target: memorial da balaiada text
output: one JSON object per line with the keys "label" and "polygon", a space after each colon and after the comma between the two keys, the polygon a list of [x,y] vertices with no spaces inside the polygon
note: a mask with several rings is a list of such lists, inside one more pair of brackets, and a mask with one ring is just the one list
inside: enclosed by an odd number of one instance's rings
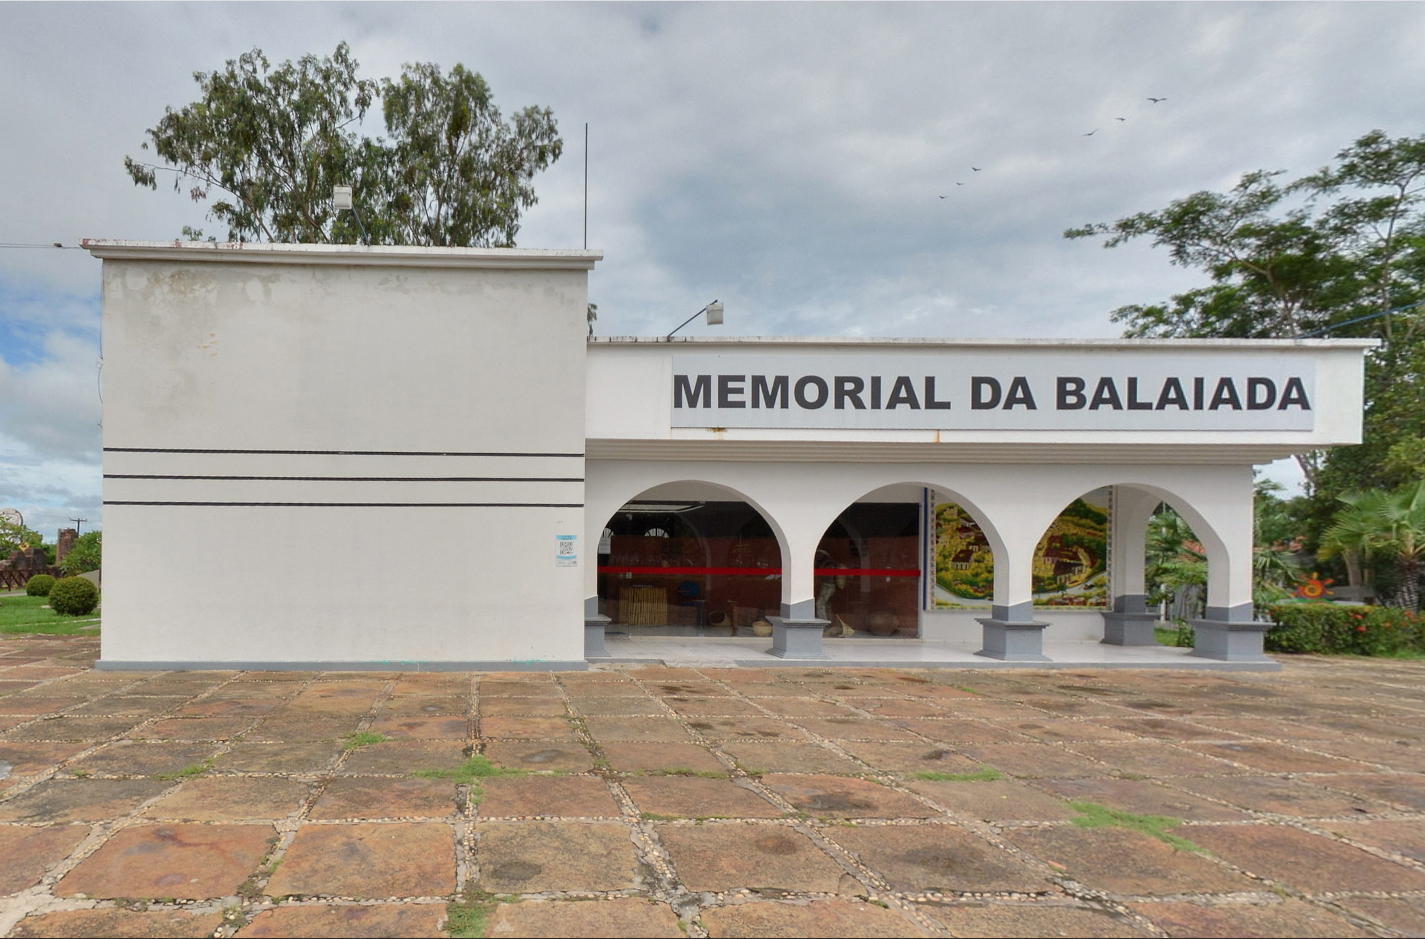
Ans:
{"label": "memorial da balaiada text", "polygon": [[1189,521],[1209,562],[1205,614],[1194,623],[1197,661],[1264,661],[1252,600],[1252,467],[1294,453],[1360,441],[1363,356],[1370,343],[1356,340],[1004,340],[586,338],[587,273],[602,256],[590,251],[87,241],[104,264],[105,618],[101,668],[564,669],[607,655],[606,636],[762,637],[766,662],[814,660],[829,644],[873,639],[968,644],[989,661],[1043,663],[1045,637],[1150,646],[1156,613],[1145,604],[1145,539],[1149,517],[1165,502]]}

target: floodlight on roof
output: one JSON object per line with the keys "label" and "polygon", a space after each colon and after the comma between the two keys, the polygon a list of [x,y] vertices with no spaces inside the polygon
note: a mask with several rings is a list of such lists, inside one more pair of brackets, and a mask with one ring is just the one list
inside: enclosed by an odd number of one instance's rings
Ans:
{"label": "floodlight on roof", "polygon": [[699,315],[706,313],[706,325],[721,325],[724,321],[723,313],[724,307],[720,301],[714,300],[678,326],[666,336],[664,340],[670,340],[676,332],[688,324]]}

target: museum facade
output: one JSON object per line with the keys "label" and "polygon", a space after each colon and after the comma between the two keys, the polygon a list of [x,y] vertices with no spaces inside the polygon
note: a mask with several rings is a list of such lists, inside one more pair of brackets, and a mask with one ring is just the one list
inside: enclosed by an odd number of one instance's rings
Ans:
{"label": "museum facade", "polygon": [[751,339],[586,338],[587,273],[603,255],[589,251],[94,241],[85,244],[104,264],[104,482],[106,562],[101,668],[579,668],[606,653],[605,636],[767,637],[768,659],[815,659],[829,643],[875,638],[973,644],[983,657],[1044,662],[1044,636],[1138,646],[1154,642],[1144,545],[1152,516],[1169,506],[1187,522],[1209,572],[1204,592],[1189,599],[1201,658],[1261,661],[1262,633],[1252,602],[1253,466],[1292,454],[1360,441],[1364,341]]}

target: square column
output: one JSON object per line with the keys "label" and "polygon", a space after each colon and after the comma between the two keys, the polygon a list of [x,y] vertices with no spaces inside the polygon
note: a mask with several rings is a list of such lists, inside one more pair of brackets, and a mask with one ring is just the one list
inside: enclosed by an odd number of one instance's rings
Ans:
{"label": "square column", "polygon": [[1157,614],[1147,610],[1146,599],[1143,594],[1116,595],[1113,600],[1113,609],[1102,614],[1104,622],[1104,637],[1100,643],[1128,646],[1156,645],[1155,628],[1158,618]]}
{"label": "square column", "polygon": [[829,658],[822,647],[823,632],[829,621],[813,618],[795,619],[773,616],[768,618],[773,626],[773,647],[766,653],[780,658],[822,660]]}
{"label": "square column", "polygon": [[1033,601],[1026,601],[1010,607],[997,605],[992,607],[993,617],[976,619],[983,627],[982,649],[974,654],[1005,661],[1050,661],[1042,652],[1043,631],[1049,624],[1033,620]]}
{"label": "square column", "polygon": [[605,647],[605,633],[607,624],[611,621],[609,616],[598,613],[598,596],[585,598],[584,607],[584,655],[585,659],[596,658],[609,658],[610,654]]}

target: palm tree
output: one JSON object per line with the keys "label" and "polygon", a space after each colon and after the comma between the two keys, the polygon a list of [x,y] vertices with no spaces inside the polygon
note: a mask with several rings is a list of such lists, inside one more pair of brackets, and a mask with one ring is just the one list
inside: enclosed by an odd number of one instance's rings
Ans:
{"label": "palm tree", "polygon": [[1348,552],[1354,552],[1362,563],[1374,556],[1393,559],[1399,579],[1394,605],[1413,611],[1419,610],[1419,579],[1425,564],[1425,480],[1419,480],[1392,492],[1376,489],[1353,493],[1340,498],[1346,506],[1323,538],[1323,554],[1341,553],[1350,562]]}

